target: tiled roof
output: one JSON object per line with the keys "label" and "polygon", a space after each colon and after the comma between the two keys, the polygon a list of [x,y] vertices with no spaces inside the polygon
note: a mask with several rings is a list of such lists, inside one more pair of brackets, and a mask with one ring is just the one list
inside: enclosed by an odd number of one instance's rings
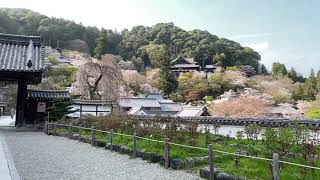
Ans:
{"label": "tiled roof", "polygon": [[161,111],[172,112],[170,111],[177,112],[178,112],[182,110],[182,106],[178,103],[172,102],[160,102],[161,107]]}
{"label": "tiled roof", "polygon": [[64,91],[50,90],[32,90],[28,89],[28,98],[37,99],[57,99],[61,98],[66,99],[70,99],[70,95],[69,95],[68,91]]}
{"label": "tiled roof", "polygon": [[182,117],[196,117],[200,116],[205,112],[205,108],[203,107],[183,107],[183,109],[179,112],[175,115],[177,116]]}
{"label": "tiled roof", "polygon": [[145,111],[140,108],[133,108],[127,113],[130,115],[148,115]]}
{"label": "tiled roof", "polygon": [[129,107],[133,108],[133,107],[137,108],[142,107],[155,108],[159,108],[161,107],[157,100],[158,99],[150,98],[121,98],[120,101],[120,106],[123,107]]}
{"label": "tiled roof", "polygon": [[158,102],[162,102],[166,100],[159,94],[151,94],[147,96],[147,98],[156,99],[157,99]]}
{"label": "tiled roof", "polygon": [[42,37],[38,36],[26,36],[18,35],[4,34],[0,33],[0,71],[7,71],[30,72],[41,72],[45,70],[44,63],[44,48],[42,45]]}
{"label": "tiled roof", "polygon": [[194,58],[185,58],[180,55],[181,56],[179,56],[175,59],[171,61],[171,63],[176,64],[177,62],[181,62],[184,61],[189,64],[195,64],[196,62],[195,63]]}
{"label": "tiled roof", "polygon": [[111,104],[113,103],[102,100],[94,100],[78,99],[73,99],[72,102],[74,104],[89,105],[104,105]]}
{"label": "tiled roof", "polygon": [[200,66],[201,65],[191,64],[177,64],[170,67],[173,68],[199,68]]}

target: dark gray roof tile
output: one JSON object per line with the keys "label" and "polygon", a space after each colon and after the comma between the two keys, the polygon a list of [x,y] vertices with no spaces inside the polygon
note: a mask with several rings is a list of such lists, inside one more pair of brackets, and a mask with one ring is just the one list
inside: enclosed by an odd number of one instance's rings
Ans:
{"label": "dark gray roof tile", "polygon": [[[42,38],[39,36],[24,36],[18,35],[4,34],[0,33],[0,71],[7,71],[30,72],[41,72],[45,70],[44,63],[44,48],[42,45]],[[32,66],[28,66],[28,61],[30,65]]]}
{"label": "dark gray roof tile", "polygon": [[73,99],[72,102],[73,104],[90,105],[111,105],[112,103],[113,102],[109,102],[102,100],[94,100],[78,99]]}
{"label": "dark gray roof tile", "polygon": [[35,99],[44,99],[48,100],[53,99],[57,99],[61,98],[66,99],[70,99],[70,95],[69,95],[68,91],[49,90],[32,90],[28,89],[28,98]]}

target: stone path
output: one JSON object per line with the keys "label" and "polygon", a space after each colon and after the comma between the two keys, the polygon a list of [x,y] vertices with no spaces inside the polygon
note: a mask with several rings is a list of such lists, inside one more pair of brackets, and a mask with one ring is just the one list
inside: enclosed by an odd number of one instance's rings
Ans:
{"label": "stone path", "polygon": [[190,174],[184,171],[170,170],[165,169],[158,164],[149,163],[138,158],[134,159],[129,158],[129,156],[120,154],[99,148],[93,147],[87,144],[61,137],[48,136],[41,132],[34,132],[22,131],[18,132],[9,128],[2,130],[18,171],[19,175],[23,179],[31,180],[35,179],[40,180],[44,179],[47,180],[59,180],[72,179],[77,180],[81,179],[88,180],[106,180],[110,179],[115,180],[122,180],[126,179],[131,180],[140,180],[144,179],[148,180],[181,179],[187,180],[192,179],[202,179],[197,175]]}
{"label": "stone path", "polygon": [[2,133],[0,131],[0,179],[3,180],[18,180],[19,178],[19,177],[14,165],[13,160],[10,153],[8,148],[4,137]]}

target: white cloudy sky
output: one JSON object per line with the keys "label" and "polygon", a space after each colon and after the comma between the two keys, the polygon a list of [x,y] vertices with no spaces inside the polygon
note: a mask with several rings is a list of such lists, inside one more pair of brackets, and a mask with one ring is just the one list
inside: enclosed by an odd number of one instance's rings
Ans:
{"label": "white cloudy sky", "polygon": [[299,71],[307,75],[311,68],[320,69],[320,44],[319,46],[320,39],[318,34],[320,31],[320,12],[317,7],[320,7],[320,1],[314,0],[303,1],[297,0],[273,0],[263,1],[241,0],[57,0],[53,1],[45,0],[0,0],[0,7],[25,8],[33,10],[48,16],[61,17],[83,23],[85,25],[101,27],[120,30],[124,28],[130,28],[135,25],[145,25],[150,26],[160,22],[173,22],[178,26],[186,30],[197,29],[207,30],[213,34],[231,39],[256,50],[262,55],[262,61],[267,67],[271,67],[272,62],[277,61],[284,63],[289,67],[293,66]]}

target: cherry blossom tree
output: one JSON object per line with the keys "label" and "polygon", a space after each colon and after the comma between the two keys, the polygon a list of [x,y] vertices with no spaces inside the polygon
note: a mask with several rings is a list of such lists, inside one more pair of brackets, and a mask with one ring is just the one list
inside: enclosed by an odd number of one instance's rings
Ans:
{"label": "cherry blossom tree", "polygon": [[230,101],[218,103],[213,105],[212,107],[213,115],[216,116],[220,116],[225,117],[223,116],[232,117],[264,117],[268,116],[271,112],[272,103],[264,99],[257,96],[242,96],[238,98]]}
{"label": "cherry blossom tree", "polygon": [[78,71],[76,77],[76,82],[73,84],[72,91],[74,95],[78,95],[86,99],[102,99],[113,102],[117,103],[119,99],[120,95],[120,88],[124,83],[121,72],[119,68],[116,64],[111,56],[103,56],[101,61],[95,62],[90,61],[81,66]]}

